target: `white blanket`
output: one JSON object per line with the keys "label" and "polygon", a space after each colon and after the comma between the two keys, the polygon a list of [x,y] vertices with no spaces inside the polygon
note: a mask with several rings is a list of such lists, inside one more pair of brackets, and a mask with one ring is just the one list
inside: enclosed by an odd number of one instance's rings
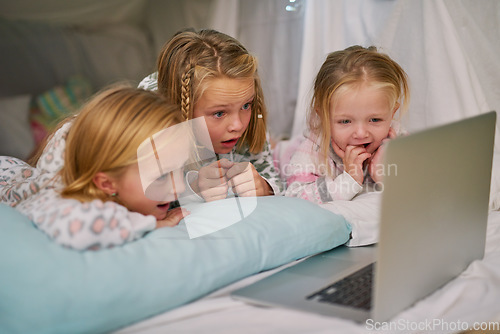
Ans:
{"label": "white blanket", "polygon": [[380,215],[380,210],[381,192],[366,192],[358,195],[349,201],[338,201],[330,202],[320,205],[322,207],[345,217],[350,223],[352,227],[352,239],[346,244],[351,247],[369,245],[378,242],[379,223],[378,218]]}

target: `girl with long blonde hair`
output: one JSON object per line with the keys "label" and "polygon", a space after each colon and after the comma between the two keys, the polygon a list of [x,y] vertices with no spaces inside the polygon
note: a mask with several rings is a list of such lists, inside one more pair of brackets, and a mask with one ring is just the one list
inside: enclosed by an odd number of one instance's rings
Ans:
{"label": "girl with long blonde hair", "polygon": [[[4,186],[0,190],[0,199],[25,214],[42,230],[57,242],[67,247],[78,249],[97,249],[115,246],[137,239],[155,228],[177,225],[187,212],[179,208],[171,209],[170,204],[185,187],[182,166],[189,158],[190,142],[180,129],[175,129],[183,120],[180,110],[176,105],[169,104],[163,97],[151,91],[121,86],[106,89],[98,93],[83,106],[78,113],[64,121],[50,139],[36,162],[36,169],[15,158],[1,157],[0,162],[0,182]],[[141,167],[141,161],[155,156],[159,151],[162,156],[165,175],[155,175],[166,180],[162,184],[162,196],[146,196],[146,189],[150,184],[146,184],[143,175],[149,171]],[[155,152],[147,150],[155,135],[170,128],[174,129],[168,140],[164,135],[161,142],[156,143]],[[166,147],[170,155],[165,157]]]}
{"label": "girl with long blonde hair", "polygon": [[208,29],[197,31],[182,31],[173,36],[164,46],[158,58],[157,71],[147,77],[140,83],[139,87],[157,91],[171,102],[179,105],[185,119],[204,117],[216,158],[208,162],[188,181],[192,189],[206,201],[226,198],[228,191],[240,196],[263,196],[281,193],[282,188],[278,174],[274,167],[270,147],[266,133],[267,112],[257,67],[257,59],[247,51],[239,41],[218,31]]}
{"label": "girl with long blonde hair", "polygon": [[313,96],[308,116],[308,133],[290,160],[290,164],[287,168],[287,190],[285,195],[299,197],[318,203],[323,203],[338,200],[350,200],[365,189],[371,189],[370,185],[383,182],[384,169],[381,163],[384,142],[402,133],[396,114],[399,110],[399,116],[406,112],[409,103],[410,93],[407,75],[400,65],[387,55],[378,51],[375,47],[352,46],[347,49],[330,53],[326,58],[315,79]]}

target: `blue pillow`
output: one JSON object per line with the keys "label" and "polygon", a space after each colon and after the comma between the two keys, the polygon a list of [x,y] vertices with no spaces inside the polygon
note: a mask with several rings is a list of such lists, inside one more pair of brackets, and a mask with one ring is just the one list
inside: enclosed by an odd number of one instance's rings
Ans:
{"label": "blue pillow", "polygon": [[[302,199],[273,196],[258,198],[255,210],[240,222],[210,234],[190,239],[184,222],[175,227],[156,230],[141,239],[113,249],[82,252],[64,248],[52,241],[35,227],[28,219],[9,206],[0,203],[0,333],[82,333],[111,331],[163,312],[194,300],[235,281],[264,270],[270,269],[300,258],[333,248],[348,241],[351,227],[345,219]],[[224,219],[224,200],[190,207],[192,217],[209,209],[220,213],[220,219]],[[243,207],[256,204],[244,198],[239,200]]]}

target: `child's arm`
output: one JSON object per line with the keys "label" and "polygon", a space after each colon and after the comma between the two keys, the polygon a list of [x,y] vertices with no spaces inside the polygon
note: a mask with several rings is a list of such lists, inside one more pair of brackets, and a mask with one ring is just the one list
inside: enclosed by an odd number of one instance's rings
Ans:
{"label": "child's arm", "polygon": [[29,217],[37,226],[41,230],[57,242],[67,247],[83,250],[88,249],[105,248],[122,244],[140,237],[156,227],[156,219],[152,216],[146,216],[136,213],[129,212],[126,208],[113,202],[104,203],[98,200],[85,204],[73,199],[65,199],[60,196],[58,190],[62,186],[58,178],[54,178],[54,174],[30,166],[26,163],[18,159],[9,157],[0,157],[0,198],[2,202],[14,207],[19,211]]}
{"label": "child's arm", "polygon": [[38,192],[41,184],[47,184],[52,178],[52,174],[46,173],[41,173],[39,169],[33,168],[23,161],[14,157],[2,156],[0,158],[0,198],[1,202],[13,207],[15,206],[29,196]]}
{"label": "child's arm", "polygon": [[177,207],[172,209],[167,212],[167,217],[162,220],[157,220],[156,224],[156,228],[168,227],[172,227],[178,225],[181,220],[185,217],[191,213],[186,209],[179,207]]}
{"label": "child's arm", "polygon": [[206,201],[221,199],[226,198],[228,193],[228,189],[232,189],[237,194],[241,196],[260,196],[281,194],[283,187],[277,171],[274,166],[273,160],[268,140],[266,142],[263,151],[257,154],[252,154],[247,151],[243,153],[236,153],[224,154],[225,158],[213,162],[208,165],[201,168],[199,172],[188,172],[187,182],[190,191]]}
{"label": "child's arm", "polygon": [[[290,164],[286,169],[287,189],[284,196],[298,197],[320,204],[337,200],[350,200],[362,190],[362,186],[346,172],[336,166],[335,162],[331,161],[329,166],[318,167],[319,158],[318,147],[308,137],[297,149],[291,159]],[[326,168],[333,169],[333,176],[326,176]]]}
{"label": "child's arm", "polygon": [[110,248],[140,238],[146,233],[156,228],[156,218],[129,211],[124,207],[114,202],[103,202],[99,200],[83,203],[73,199],[61,198],[57,190],[50,188],[45,188],[35,195],[17,205],[17,209],[28,217],[44,232],[56,242],[67,247],[79,250]]}
{"label": "child's arm", "polygon": [[370,160],[368,166],[368,172],[374,182],[378,183],[382,182],[385,171],[383,163],[383,158],[385,149],[384,145],[388,140],[396,138],[397,134],[395,130],[391,128],[388,135],[388,138],[383,140],[381,146],[375,151],[373,156]]}
{"label": "child's arm", "polygon": [[337,146],[333,140],[331,145],[334,151],[343,161],[344,171],[350,175],[357,183],[361,185],[364,180],[364,167],[365,161],[368,162],[371,156],[371,154],[367,152],[365,147],[360,146],[356,146],[348,145],[344,151]]}
{"label": "child's arm", "polygon": [[313,173],[304,174],[297,178],[297,177],[288,179],[288,185],[285,196],[302,198],[318,204],[321,204],[337,200],[350,200],[362,190],[362,186],[357,183],[348,173],[344,172],[343,173],[334,178],[327,176],[323,176]]}

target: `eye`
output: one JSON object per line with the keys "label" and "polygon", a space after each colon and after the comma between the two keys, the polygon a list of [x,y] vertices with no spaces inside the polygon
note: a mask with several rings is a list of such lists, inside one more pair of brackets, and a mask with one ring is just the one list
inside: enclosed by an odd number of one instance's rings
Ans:
{"label": "eye", "polygon": [[247,103],[242,106],[242,110],[250,110],[252,105],[252,103],[250,102],[248,103]]}
{"label": "eye", "polygon": [[349,124],[350,122],[350,120],[344,119],[340,120],[337,122],[340,124]]}
{"label": "eye", "polygon": [[375,122],[373,123],[380,122],[383,120],[381,118],[372,118],[371,117],[370,122]]}
{"label": "eye", "polygon": [[216,111],[218,112],[214,112],[213,115],[215,118],[219,118],[223,117],[225,113],[222,111]]}

